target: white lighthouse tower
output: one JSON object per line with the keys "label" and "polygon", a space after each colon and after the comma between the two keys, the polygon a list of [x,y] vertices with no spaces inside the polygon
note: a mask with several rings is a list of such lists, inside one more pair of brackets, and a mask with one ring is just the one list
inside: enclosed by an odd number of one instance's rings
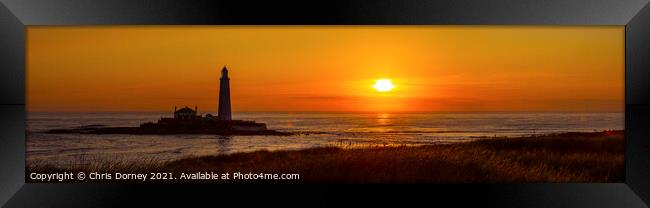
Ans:
{"label": "white lighthouse tower", "polygon": [[229,82],[228,71],[226,67],[227,66],[224,66],[221,71],[220,86],[219,95],[218,116],[218,120],[227,121],[228,121],[232,120],[231,111],[231,104],[230,93]]}

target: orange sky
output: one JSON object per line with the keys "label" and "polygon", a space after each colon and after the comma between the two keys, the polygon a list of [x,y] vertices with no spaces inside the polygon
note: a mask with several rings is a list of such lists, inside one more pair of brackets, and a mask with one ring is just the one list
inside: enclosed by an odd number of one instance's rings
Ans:
{"label": "orange sky", "polygon": [[[623,111],[624,79],[624,26],[553,27],[539,26],[230,26],[91,26],[71,27],[29,26],[27,33],[27,111],[170,111],[175,106],[198,106],[201,112],[217,112],[219,70],[225,64],[230,69],[233,111],[361,111],[384,112],[409,111],[429,112],[522,111]],[[389,78],[396,86],[391,92],[378,92],[371,86],[380,78]]]}

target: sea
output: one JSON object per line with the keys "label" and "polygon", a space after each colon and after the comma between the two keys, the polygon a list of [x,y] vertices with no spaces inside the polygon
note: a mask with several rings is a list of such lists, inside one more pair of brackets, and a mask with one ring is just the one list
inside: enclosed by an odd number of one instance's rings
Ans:
{"label": "sea", "polygon": [[265,123],[268,129],[291,132],[301,132],[301,134],[290,136],[230,136],[208,135],[127,135],[119,134],[101,135],[79,134],[48,134],[43,132],[51,129],[72,128],[94,125],[113,126],[136,126],[145,122],[154,122],[163,117],[172,117],[169,112],[70,113],[28,113],[26,133],[26,158],[28,164],[33,163],[61,166],[79,165],[88,162],[107,162],[116,161],[123,162],[146,161],[164,162],[194,156],[216,155],[265,150],[295,150],[318,147],[326,147],[357,148],[362,147],[439,144],[471,141],[479,138],[527,136],[541,134],[572,132],[591,132],[607,130],[622,130],[624,126],[624,113],[619,113],[424,113],[323,113],[233,112],[233,119],[248,120]]}

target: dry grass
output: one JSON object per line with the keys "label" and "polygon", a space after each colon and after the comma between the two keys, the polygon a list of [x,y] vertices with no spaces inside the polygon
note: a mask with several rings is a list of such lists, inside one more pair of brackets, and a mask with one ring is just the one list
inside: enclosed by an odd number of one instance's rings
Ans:
{"label": "dry grass", "polygon": [[[263,151],[217,156],[208,156],[189,158],[163,163],[151,161],[134,164],[118,163],[105,163],[76,166],[65,171],[84,171],[135,173],[164,172],[172,172],[176,177],[182,173],[209,172],[300,173],[300,182],[530,182],[624,182],[624,134],[621,130],[595,133],[574,133],[516,138],[493,138],[464,143],[442,145],[382,147],[355,149],[319,148],[296,151]],[[35,172],[44,173],[59,172],[64,170],[42,165],[32,165],[27,168],[27,173]],[[120,181],[84,181],[88,182],[109,182],[114,183]],[[228,181],[232,182],[251,182],[249,181]]]}

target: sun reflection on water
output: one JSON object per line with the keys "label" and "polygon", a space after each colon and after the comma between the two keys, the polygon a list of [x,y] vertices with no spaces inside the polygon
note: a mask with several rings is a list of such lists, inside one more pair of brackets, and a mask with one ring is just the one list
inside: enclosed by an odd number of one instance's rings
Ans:
{"label": "sun reflection on water", "polygon": [[376,116],[377,120],[376,118],[377,125],[382,126],[386,126],[391,124],[392,123],[391,119],[390,114],[384,113],[380,114],[379,114]]}

